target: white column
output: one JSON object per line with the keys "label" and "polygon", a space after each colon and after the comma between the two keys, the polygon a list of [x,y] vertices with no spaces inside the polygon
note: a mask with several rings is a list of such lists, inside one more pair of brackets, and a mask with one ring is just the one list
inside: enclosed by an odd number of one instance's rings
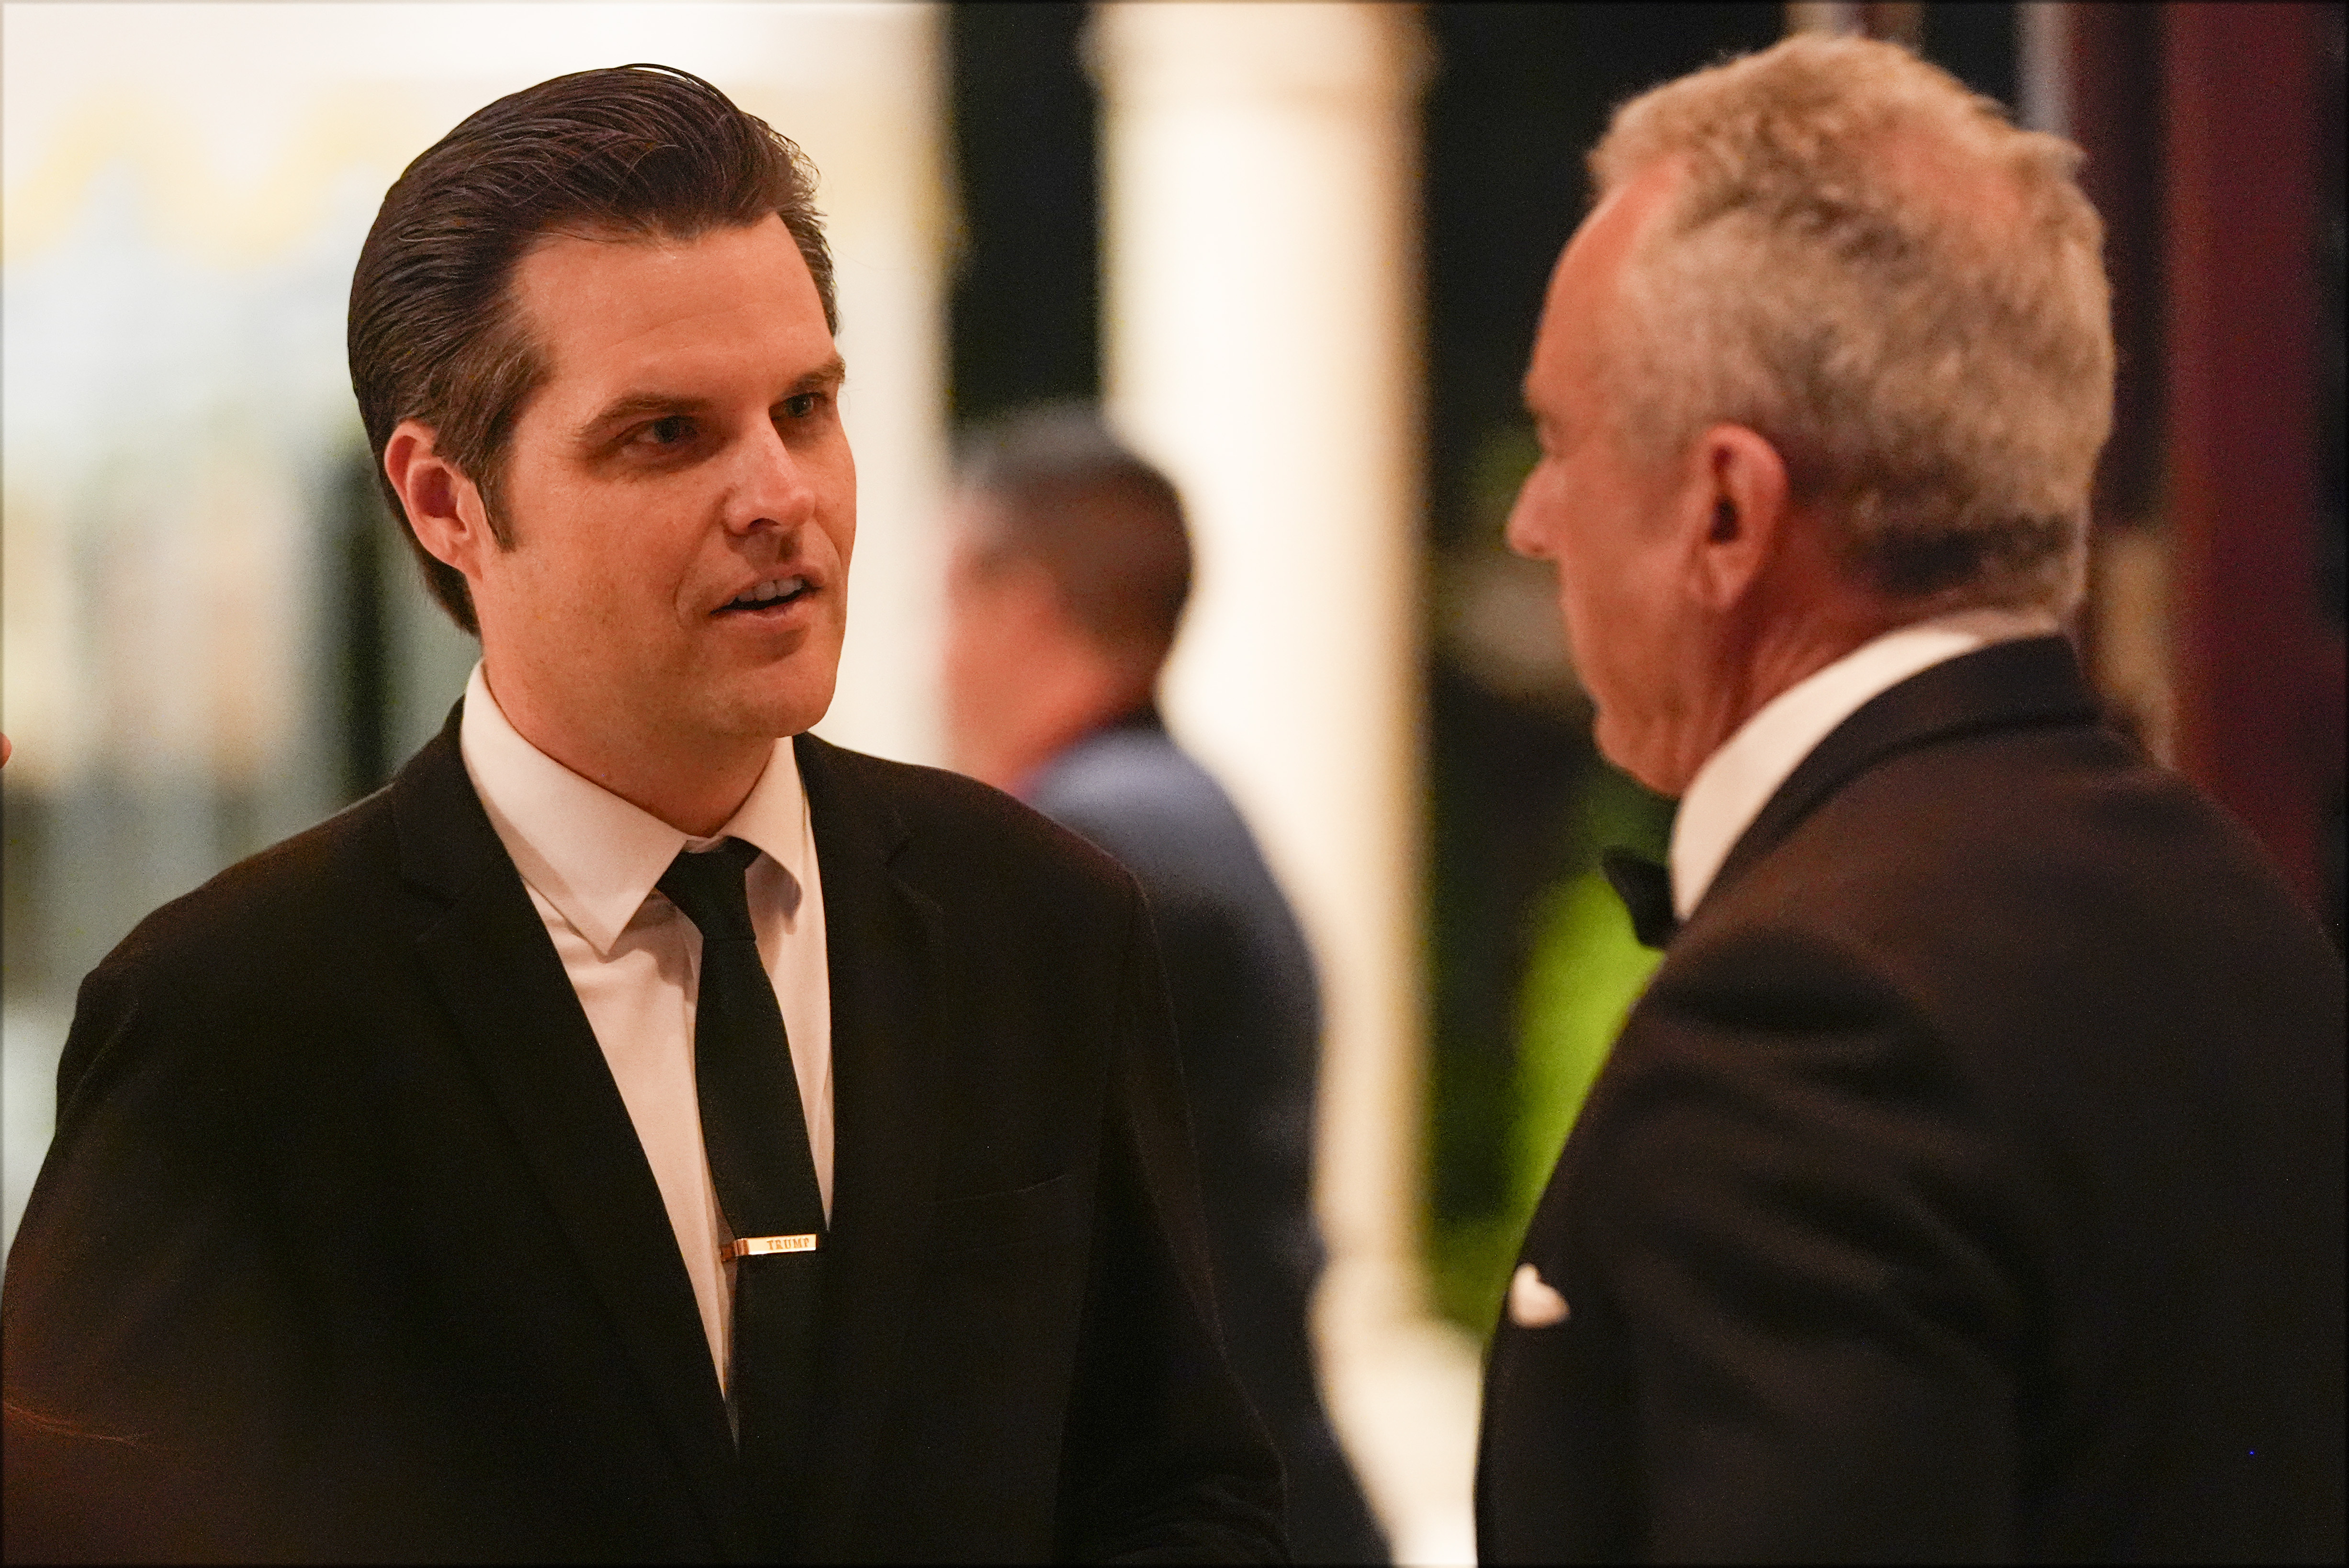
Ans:
{"label": "white column", "polygon": [[[1409,1360],[1426,1314],[1419,1244],[1423,1038],[1421,654],[1418,577],[1421,451],[1417,107],[1426,52],[1416,8],[1371,4],[1097,5],[1092,46],[1103,99],[1104,377],[1110,416],[1134,446],[1164,468],[1186,498],[1199,561],[1196,593],[1163,688],[1171,727],[1237,798],[1307,928],[1321,968],[1326,1011],[1318,1202],[1333,1258],[1319,1322],[1332,1408],[1405,1561],[1464,1551],[1465,1452],[1396,1452],[1396,1425],[1460,1427],[1459,1409],[1424,1419],[1423,1388],[1404,1395],[1357,1370]],[[1439,1524],[1422,1504],[1433,1475]]]}

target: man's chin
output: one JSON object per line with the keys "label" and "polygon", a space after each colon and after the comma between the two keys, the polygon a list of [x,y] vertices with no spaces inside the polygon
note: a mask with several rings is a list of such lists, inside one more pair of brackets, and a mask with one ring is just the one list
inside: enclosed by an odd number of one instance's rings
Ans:
{"label": "man's chin", "polygon": [[829,676],[820,682],[800,681],[737,692],[727,705],[718,727],[726,732],[748,738],[779,739],[802,733],[822,721],[830,708],[835,689],[835,679]]}

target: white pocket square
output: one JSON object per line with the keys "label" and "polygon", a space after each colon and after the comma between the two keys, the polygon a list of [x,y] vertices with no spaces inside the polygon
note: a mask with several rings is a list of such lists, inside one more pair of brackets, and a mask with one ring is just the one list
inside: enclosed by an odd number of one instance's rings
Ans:
{"label": "white pocket square", "polygon": [[1507,1310],[1511,1321],[1523,1328],[1542,1328],[1565,1321],[1571,1315],[1568,1303],[1560,1293],[1543,1280],[1533,1264],[1523,1264],[1514,1272],[1507,1295]]}

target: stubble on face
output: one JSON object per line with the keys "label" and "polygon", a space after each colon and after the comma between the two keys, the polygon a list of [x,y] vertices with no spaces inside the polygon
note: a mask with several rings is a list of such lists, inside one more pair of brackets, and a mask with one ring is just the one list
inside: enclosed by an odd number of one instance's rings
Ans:
{"label": "stubble on face", "polygon": [[518,420],[499,490],[516,543],[490,562],[475,590],[492,686],[510,719],[541,749],[598,781],[761,767],[773,738],[811,727],[830,705],[844,630],[847,574],[854,531],[854,465],[837,407],[843,370],[805,263],[779,218],[686,240],[549,236],[516,267],[515,299],[549,368]]}

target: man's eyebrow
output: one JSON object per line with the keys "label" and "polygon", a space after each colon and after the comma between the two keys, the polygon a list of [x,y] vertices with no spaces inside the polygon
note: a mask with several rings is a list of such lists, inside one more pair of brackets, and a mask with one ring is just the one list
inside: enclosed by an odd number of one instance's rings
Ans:
{"label": "man's eyebrow", "polygon": [[647,415],[658,417],[697,411],[708,406],[708,399],[653,390],[640,390],[621,395],[574,430],[573,438],[578,441],[592,440],[616,424]]}
{"label": "man's eyebrow", "polygon": [[793,383],[792,394],[809,390],[836,387],[845,382],[846,367],[843,357],[836,352],[823,364],[805,373]]}
{"label": "man's eyebrow", "polygon": [[[624,393],[574,429],[572,439],[582,442],[592,441],[617,424],[646,416],[658,417],[697,412],[709,406],[708,398],[647,389]],[[845,382],[846,369],[843,357],[837,354],[796,378],[783,396],[791,397],[812,390],[834,388]]]}

